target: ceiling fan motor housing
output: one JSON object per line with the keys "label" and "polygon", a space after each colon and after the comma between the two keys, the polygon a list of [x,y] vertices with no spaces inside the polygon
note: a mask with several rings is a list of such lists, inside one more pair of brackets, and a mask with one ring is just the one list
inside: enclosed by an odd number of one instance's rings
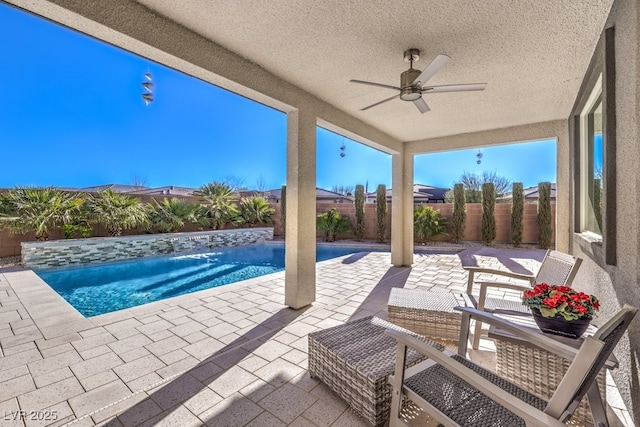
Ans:
{"label": "ceiling fan motor housing", "polygon": [[417,77],[421,74],[422,71],[411,68],[401,74],[401,85],[400,83],[401,90],[400,99],[407,101],[413,101],[419,99],[421,96],[421,87],[418,85],[413,86],[413,83]]}

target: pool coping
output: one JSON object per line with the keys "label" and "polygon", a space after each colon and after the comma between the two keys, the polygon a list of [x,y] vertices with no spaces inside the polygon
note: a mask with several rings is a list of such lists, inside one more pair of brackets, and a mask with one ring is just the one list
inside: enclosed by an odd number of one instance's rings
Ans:
{"label": "pool coping", "polygon": [[[170,306],[162,302],[191,295],[195,296],[220,287],[209,288],[159,300],[94,316],[86,317],[52,288],[46,281],[39,277],[37,273],[43,270],[20,267],[12,267],[12,271],[20,270],[25,276],[29,275],[33,276],[18,287],[12,287],[32,319],[41,331],[45,339],[50,339],[59,337],[69,333],[78,332],[95,326],[85,322],[105,316],[114,315],[129,310],[147,311],[143,308],[148,306],[149,310],[155,310],[161,305]],[[317,242],[319,246],[361,247],[365,253],[367,249],[375,249],[379,252],[385,252],[384,248],[391,250],[388,244],[354,242],[353,241],[336,243]],[[239,281],[224,285],[224,287],[248,285],[250,281],[262,282],[276,279],[275,275],[283,275],[285,270]],[[429,249],[420,250],[416,248],[415,253],[443,253],[450,254],[455,251],[459,252],[463,249],[451,247],[429,247]],[[317,265],[345,259],[355,254],[348,254],[315,263]],[[269,240],[261,243],[268,244],[284,244],[283,240]],[[203,251],[196,251],[178,255],[185,255],[203,253]],[[137,260],[133,259],[113,262],[133,262]],[[64,267],[48,269],[53,272]],[[81,268],[86,266],[76,266],[67,268]],[[156,257],[168,256],[164,254]],[[0,267],[0,274],[4,271]]]}

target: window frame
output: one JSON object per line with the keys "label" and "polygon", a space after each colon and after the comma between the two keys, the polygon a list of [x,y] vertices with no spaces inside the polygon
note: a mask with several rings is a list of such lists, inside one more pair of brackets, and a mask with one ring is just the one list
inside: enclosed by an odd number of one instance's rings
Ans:
{"label": "window frame", "polygon": [[[606,265],[615,266],[617,262],[616,186],[617,182],[615,163],[616,159],[616,103],[615,84],[616,80],[615,59],[615,30],[612,25],[604,30],[597,45],[581,86],[569,119],[569,131],[572,153],[573,199],[571,216],[573,220],[571,224],[573,235],[572,244],[578,244],[585,253],[591,256],[596,263],[602,267]],[[602,236],[588,232],[582,232],[583,218],[582,210],[584,173],[582,162],[585,155],[582,143],[582,114],[589,102],[600,76],[602,85],[602,99],[603,183]]]}
{"label": "window frame", "polygon": [[[593,200],[594,164],[593,150],[595,133],[594,125],[592,120],[594,111],[602,104],[602,74],[600,74],[579,116],[580,118],[579,122],[580,126],[579,138],[581,153],[579,162],[580,172],[580,199],[579,204],[580,208],[578,214],[580,219],[578,232],[586,235],[591,241],[602,241],[603,231],[602,227],[599,233],[588,228],[588,221],[587,214],[589,209],[594,209],[592,205]],[[603,148],[605,147],[604,134],[602,138]],[[604,179],[604,161],[602,166]]]}

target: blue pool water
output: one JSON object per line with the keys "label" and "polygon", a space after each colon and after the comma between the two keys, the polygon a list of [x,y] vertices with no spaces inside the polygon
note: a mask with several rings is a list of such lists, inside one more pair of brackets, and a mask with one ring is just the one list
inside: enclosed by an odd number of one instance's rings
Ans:
{"label": "blue pool water", "polygon": [[[41,271],[36,273],[81,313],[89,317],[193,292],[223,285],[284,270],[284,245],[264,244],[231,248],[205,253],[161,257],[50,271]],[[362,251],[363,248],[318,246],[316,260],[321,261],[340,256]]]}

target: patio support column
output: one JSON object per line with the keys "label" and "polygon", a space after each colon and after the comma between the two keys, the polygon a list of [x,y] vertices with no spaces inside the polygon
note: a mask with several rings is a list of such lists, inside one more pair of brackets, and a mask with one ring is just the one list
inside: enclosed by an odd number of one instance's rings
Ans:
{"label": "patio support column", "polygon": [[556,198],[555,233],[555,249],[564,252],[571,253],[572,236],[569,225],[571,222],[571,177],[570,144],[568,126],[565,126],[556,132],[557,137],[556,141],[557,157]]}
{"label": "patio support column", "polygon": [[413,154],[407,151],[404,151],[400,153],[392,155],[392,182],[391,227],[391,261],[394,266],[411,266],[413,262],[413,177],[414,174]]}
{"label": "patio support column", "polygon": [[285,304],[295,310],[309,305],[315,301],[316,293],[316,142],[316,117],[312,111],[301,109],[287,113],[287,158],[285,257]]}

